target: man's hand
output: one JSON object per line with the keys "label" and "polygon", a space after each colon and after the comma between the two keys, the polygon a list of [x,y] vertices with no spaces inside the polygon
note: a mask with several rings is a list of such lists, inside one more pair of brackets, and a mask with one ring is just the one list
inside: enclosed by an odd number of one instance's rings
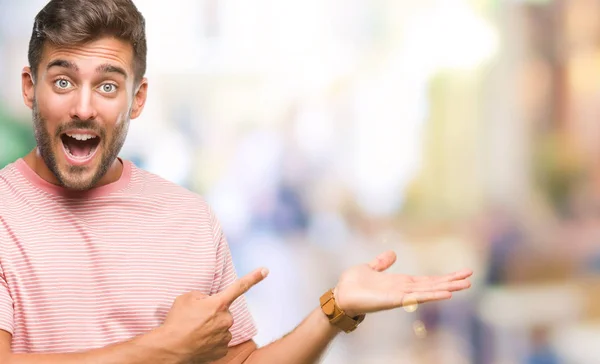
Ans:
{"label": "man's hand", "polygon": [[383,272],[393,265],[396,259],[396,254],[390,251],[381,255],[369,263],[353,267],[343,273],[334,291],[334,296],[337,304],[348,315],[352,317],[361,314],[386,310],[414,304],[448,299],[452,297],[452,292],[467,289],[471,285],[467,278],[472,275],[472,271],[467,269],[441,276],[415,276],[385,273]]}
{"label": "man's hand", "polygon": [[192,363],[196,364],[212,362],[227,355],[228,345],[232,338],[229,330],[233,324],[233,318],[228,309],[235,300],[265,278],[268,273],[267,269],[258,269],[239,279],[221,292],[211,297],[195,290],[177,297],[163,324],[160,329],[164,342],[159,344],[179,363]]}

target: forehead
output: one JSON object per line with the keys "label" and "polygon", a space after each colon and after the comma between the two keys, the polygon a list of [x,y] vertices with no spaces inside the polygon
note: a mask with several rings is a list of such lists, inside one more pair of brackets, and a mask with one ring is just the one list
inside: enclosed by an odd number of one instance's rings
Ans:
{"label": "forehead", "polygon": [[133,74],[132,66],[133,58],[133,47],[127,42],[114,38],[99,38],[91,42],[80,45],[65,46],[63,45],[58,46],[50,43],[45,43],[40,64],[40,70],[45,70],[48,65],[58,60],[66,60],[76,65],[79,71],[83,72],[92,71],[100,65],[111,64],[121,67],[129,74]]}

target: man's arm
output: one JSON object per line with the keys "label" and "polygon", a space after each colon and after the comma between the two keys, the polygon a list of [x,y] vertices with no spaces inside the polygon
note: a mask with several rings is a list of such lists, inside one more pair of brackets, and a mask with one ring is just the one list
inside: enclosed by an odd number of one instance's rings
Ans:
{"label": "man's arm", "polygon": [[[180,363],[179,359],[165,350],[160,348],[160,343],[165,341],[161,332],[156,330],[135,338],[131,340],[101,348],[77,353],[55,354],[11,354],[11,342],[12,336],[7,332],[0,329],[0,364],[117,364],[170,364]],[[249,341],[230,348],[224,362],[234,362],[243,358],[247,358],[256,348],[254,341]]]}
{"label": "man's arm", "polygon": [[[468,278],[473,272],[466,270],[438,277],[418,277],[381,273],[395,262],[396,256],[391,251],[381,255],[370,263],[352,268],[343,274],[335,290],[336,303],[351,317],[361,314],[386,310],[413,304],[442,300],[451,298],[451,292],[462,290],[471,287]],[[318,362],[329,344],[341,330],[332,325],[321,309],[317,308],[292,332],[284,337],[266,346],[249,353],[247,357],[225,358],[217,363],[238,364],[276,364],[280,363],[293,364],[310,364]]]}
{"label": "man's arm", "polygon": [[294,330],[284,337],[270,344],[258,349],[252,340],[235,347],[235,351],[231,350],[226,357],[210,364],[249,364],[290,363],[316,363],[322,355],[329,344],[341,330],[338,329],[331,325],[326,317],[319,308],[315,310]]}
{"label": "man's arm", "polygon": [[247,358],[244,364],[263,364],[278,363],[303,364],[316,363],[321,357],[330,343],[341,330],[330,324],[327,317],[323,313],[319,307],[311,313],[298,327],[285,337],[255,351]]}
{"label": "man's arm", "polygon": [[11,343],[12,337],[10,333],[0,330],[0,364],[97,364],[120,364],[124,363],[133,364],[141,364],[154,362],[164,364],[178,363],[175,358],[166,351],[161,349],[157,344],[160,340],[161,333],[158,331],[152,331],[147,334],[140,336],[128,341],[108,346],[103,348],[95,349],[83,352],[64,354],[11,354]]}

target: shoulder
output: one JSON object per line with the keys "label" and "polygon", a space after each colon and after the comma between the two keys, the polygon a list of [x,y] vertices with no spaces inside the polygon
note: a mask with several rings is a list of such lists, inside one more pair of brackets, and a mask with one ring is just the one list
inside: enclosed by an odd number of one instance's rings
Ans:
{"label": "shoulder", "polygon": [[6,182],[10,180],[14,179],[16,170],[16,162],[14,162],[7,165],[0,169],[0,182]]}
{"label": "shoulder", "polygon": [[22,184],[25,180],[18,172],[16,165],[16,162],[13,162],[0,169],[0,196],[3,196],[15,191],[17,185]]}
{"label": "shoulder", "polygon": [[32,192],[33,190],[27,180],[19,171],[17,167],[17,162],[13,162],[0,169],[0,218],[21,215],[21,211],[27,211],[27,207],[31,200],[36,197]]}

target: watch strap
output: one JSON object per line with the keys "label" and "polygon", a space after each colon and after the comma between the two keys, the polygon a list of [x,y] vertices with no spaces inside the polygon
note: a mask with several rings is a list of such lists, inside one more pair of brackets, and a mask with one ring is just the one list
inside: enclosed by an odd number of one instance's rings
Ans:
{"label": "watch strap", "polygon": [[332,290],[330,289],[320,297],[320,304],[324,313],[328,318],[331,324],[339,328],[347,333],[353,332],[365,318],[364,314],[353,317],[348,316],[337,304]]}

